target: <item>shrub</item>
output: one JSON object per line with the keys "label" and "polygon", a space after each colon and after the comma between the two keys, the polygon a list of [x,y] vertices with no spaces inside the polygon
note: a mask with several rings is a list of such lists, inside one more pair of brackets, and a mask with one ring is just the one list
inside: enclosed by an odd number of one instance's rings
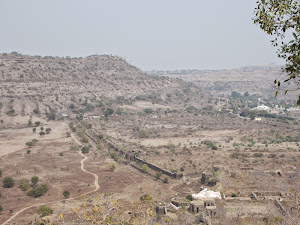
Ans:
{"label": "shrub", "polygon": [[35,124],[35,126],[39,126],[40,125],[40,121],[36,121]]}
{"label": "shrub", "polygon": [[168,183],[168,177],[165,177],[163,181],[164,183]]}
{"label": "shrub", "polygon": [[263,157],[263,153],[254,153],[253,156],[256,157]]}
{"label": "shrub", "polygon": [[49,134],[51,130],[51,128],[46,128],[46,133]]}
{"label": "shrub", "polygon": [[148,201],[152,200],[152,197],[150,195],[146,194],[145,194],[141,196],[140,199],[142,201]]}
{"label": "shrub", "polygon": [[85,146],[85,147],[82,148],[81,151],[83,154],[89,153],[89,148]]}
{"label": "shrub", "polygon": [[87,143],[89,142],[89,138],[87,136],[82,130],[78,130],[77,133],[77,134],[81,139],[82,142]]}
{"label": "shrub", "polygon": [[30,147],[31,147],[35,144],[31,141],[29,142],[27,142],[26,145]]}
{"label": "shrub", "polygon": [[31,181],[35,186],[38,182],[39,178],[37,176],[33,176],[31,179]]}
{"label": "shrub", "polygon": [[10,177],[6,177],[3,181],[3,187],[6,188],[12,188],[14,185],[14,179]]}
{"label": "shrub", "polygon": [[149,108],[145,108],[144,111],[146,114],[150,114],[153,113],[153,109]]}
{"label": "shrub", "polygon": [[232,197],[237,197],[237,194],[236,193],[232,193]]}
{"label": "shrub", "polygon": [[22,179],[20,182],[20,186],[19,186],[22,191],[27,191],[29,187],[29,181],[26,179]]}
{"label": "shrub", "polygon": [[112,172],[116,170],[116,166],[115,163],[112,163],[108,165],[109,170],[112,171]]}
{"label": "shrub", "polygon": [[6,112],[6,114],[11,116],[11,115],[15,114],[15,110],[14,109],[10,109],[10,110]]}
{"label": "shrub", "polygon": [[69,197],[70,193],[68,190],[65,190],[63,193],[64,197],[67,198]]}
{"label": "shrub", "polygon": [[0,204],[0,214],[2,212],[3,208]]}
{"label": "shrub", "polygon": [[37,108],[32,111],[36,114],[39,114],[40,113],[38,108]]}
{"label": "shrub", "polygon": [[40,217],[48,216],[52,214],[53,214],[53,209],[47,206],[41,206],[37,209],[37,213],[41,216]]}
{"label": "shrub", "polygon": [[1,178],[3,173],[1,169],[0,171],[0,176]]}
{"label": "shrub", "polygon": [[233,158],[238,158],[239,157],[239,153],[237,152],[233,152],[235,153],[232,153],[230,157]]}
{"label": "shrub", "polygon": [[145,173],[147,173],[149,169],[149,167],[145,164],[143,164],[142,167],[142,171]]}
{"label": "shrub", "polygon": [[158,179],[162,176],[162,172],[157,172],[156,175],[157,179]]}
{"label": "shrub", "polygon": [[110,108],[108,108],[105,112],[105,117],[109,117],[108,116],[113,114],[114,112],[114,110]]}
{"label": "shrub", "polygon": [[186,196],[186,200],[187,199],[191,201],[193,200],[192,195],[191,196],[190,194]]}
{"label": "shrub", "polygon": [[115,153],[111,153],[110,156],[112,158],[117,162],[118,160],[118,155]]}
{"label": "shrub", "polygon": [[146,131],[144,130],[140,130],[138,133],[138,137],[141,138],[148,138],[149,137]]}

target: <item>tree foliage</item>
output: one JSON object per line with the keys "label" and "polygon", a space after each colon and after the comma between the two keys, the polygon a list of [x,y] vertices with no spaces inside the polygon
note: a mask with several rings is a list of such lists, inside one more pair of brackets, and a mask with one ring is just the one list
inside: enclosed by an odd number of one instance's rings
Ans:
{"label": "tree foliage", "polygon": [[39,178],[37,176],[33,176],[31,179],[31,181],[35,186],[38,182]]}
{"label": "tree foliage", "polygon": [[12,188],[14,185],[14,179],[10,177],[6,177],[3,181],[3,187],[6,188]]}
{"label": "tree foliage", "polygon": [[[255,8],[255,14],[254,23],[259,25],[262,30],[275,37],[272,41],[273,46],[278,47],[278,57],[283,59],[286,61],[286,65],[284,69],[288,76],[284,81],[285,82],[291,81],[295,82],[299,90],[300,82],[300,0],[260,0],[256,3],[258,3],[257,8]],[[281,83],[279,80],[275,80],[274,82],[276,86],[280,89]],[[300,94],[298,99],[297,104],[300,105]],[[285,93],[289,90],[285,89]],[[278,92],[277,90],[276,96]]]}
{"label": "tree foliage", "polygon": [[67,198],[70,196],[70,192],[68,190],[64,190],[63,195],[66,199]]}
{"label": "tree foliage", "polygon": [[37,213],[41,216],[40,217],[48,216],[52,214],[53,214],[53,209],[47,206],[41,206],[37,209]]}
{"label": "tree foliage", "polygon": [[32,196],[36,198],[40,197],[46,193],[49,189],[47,185],[45,184],[43,184],[37,187],[35,187],[28,192],[27,194],[28,196]]}
{"label": "tree foliage", "polygon": [[20,182],[20,186],[19,186],[22,191],[27,191],[29,187],[29,181],[26,179],[22,179]]}

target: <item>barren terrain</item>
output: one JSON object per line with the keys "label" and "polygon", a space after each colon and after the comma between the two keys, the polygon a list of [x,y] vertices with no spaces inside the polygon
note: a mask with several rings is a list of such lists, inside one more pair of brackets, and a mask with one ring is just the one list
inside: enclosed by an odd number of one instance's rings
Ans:
{"label": "barren terrain", "polygon": [[[197,224],[201,223],[246,224],[265,224],[265,221],[299,221],[299,215],[291,210],[296,205],[292,190],[299,194],[300,182],[300,113],[293,100],[277,99],[265,94],[271,89],[261,89],[261,77],[266,75],[261,68],[246,68],[233,74],[222,71],[201,74],[201,82],[207,81],[207,87],[226,78],[232,82],[224,92],[232,96],[215,96],[193,84],[177,79],[180,74],[162,74],[170,77],[149,76],[120,58],[111,56],[92,56],[85,58],[69,58],[26,56],[15,53],[0,55],[0,168],[2,172],[0,188],[0,224],[39,224],[40,219],[57,224],[72,224],[72,219],[78,224],[89,222],[94,213],[98,212],[94,219],[102,219],[111,216],[115,223],[127,221],[133,224],[141,224],[141,218],[151,223]],[[207,217],[190,211],[190,204],[195,204],[188,196],[199,192],[204,187],[221,193],[222,199],[205,209],[217,213]],[[29,192],[45,183],[49,189],[39,197],[30,196]],[[42,205],[53,208],[53,214],[46,216],[38,215],[37,208]],[[244,73],[252,76],[251,90],[246,94],[247,81],[241,79]],[[9,177],[14,179],[14,187],[5,187],[3,181]],[[27,190],[21,190],[20,186],[25,179],[29,180]],[[154,209],[164,206],[168,212],[161,214]],[[267,112],[256,109],[260,105],[268,105]],[[39,177],[37,185],[30,181],[33,176]],[[277,69],[269,68],[268,74],[277,74]],[[196,81],[193,73],[188,81]],[[64,196],[65,191],[69,191],[70,196]],[[232,90],[240,93],[231,95]],[[236,88],[232,89],[233,82]]]}

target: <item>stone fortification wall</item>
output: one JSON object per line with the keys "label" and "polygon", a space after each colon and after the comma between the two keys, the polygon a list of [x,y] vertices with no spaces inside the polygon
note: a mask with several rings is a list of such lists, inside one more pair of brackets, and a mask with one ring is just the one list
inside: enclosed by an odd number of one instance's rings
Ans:
{"label": "stone fortification wall", "polygon": [[151,169],[155,171],[160,172],[165,175],[169,176],[175,179],[178,179],[182,177],[182,174],[180,174],[174,173],[159,167],[142,159],[139,158],[132,154],[126,152],[120,149],[112,143],[110,141],[106,140],[105,140],[109,146],[122,155],[127,159],[133,161],[137,162],[138,163],[145,164]]}

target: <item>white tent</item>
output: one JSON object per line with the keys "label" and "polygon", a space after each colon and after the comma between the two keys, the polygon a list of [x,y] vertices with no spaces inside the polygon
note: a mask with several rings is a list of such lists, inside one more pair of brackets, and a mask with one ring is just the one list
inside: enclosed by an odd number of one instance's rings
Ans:
{"label": "white tent", "polygon": [[221,199],[221,195],[220,192],[216,192],[208,190],[207,189],[206,187],[205,189],[201,191],[197,194],[192,194],[193,199],[199,200],[209,198],[216,198]]}

